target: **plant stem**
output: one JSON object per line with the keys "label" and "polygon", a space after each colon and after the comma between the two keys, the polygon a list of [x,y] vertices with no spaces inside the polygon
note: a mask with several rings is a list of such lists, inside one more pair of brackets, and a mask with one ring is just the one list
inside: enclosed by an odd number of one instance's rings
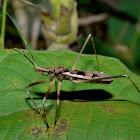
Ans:
{"label": "plant stem", "polygon": [[2,46],[1,44],[1,49],[4,49],[5,37],[5,30],[6,18],[6,14],[7,4],[7,0],[4,0],[3,8],[2,12],[3,10],[2,17],[2,25],[1,36]]}

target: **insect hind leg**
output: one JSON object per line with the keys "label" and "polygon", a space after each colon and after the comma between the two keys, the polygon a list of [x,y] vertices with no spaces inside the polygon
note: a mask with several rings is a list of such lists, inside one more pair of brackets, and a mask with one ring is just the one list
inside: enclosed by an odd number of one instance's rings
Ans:
{"label": "insect hind leg", "polygon": [[103,77],[99,78],[101,77],[94,79],[94,78],[90,80],[92,81],[96,81],[94,82],[105,79],[109,79],[120,78],[127,77],[135,87],[140,94],[140,91],[138,87],[136,85],[128,75],[120,75],[116,76]]}
{"label": "insect hind leg", "polygon": [[138,91],[140,94],[140,91],[136,85],[128,75],[122,75],[122,77],[127,77],[135,87]]}

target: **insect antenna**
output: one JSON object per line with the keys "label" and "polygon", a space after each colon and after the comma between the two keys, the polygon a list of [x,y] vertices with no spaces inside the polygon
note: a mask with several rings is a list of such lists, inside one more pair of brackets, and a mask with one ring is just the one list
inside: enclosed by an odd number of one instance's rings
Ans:
{"label": "insect antenna", "polygon": [[[35,61],[31,52],[29,48],[29,46],[25,39],[24,38],[16,23],[12,18],[5,10],[1,5],[0,6],[2,8],[2,12],[3,10],[9,18],[10,18],[17,30],[19,34],[22,39],[22,40],[24,43],[30,54],[32,58],[33,62],[26,56],[25,55],[21,53],[23,55],[34,65],[35,65]],[[16,51],[20,53],[20,52],[16,50]]]}
{"label": "insect antenna", "polygon": [[[14,50],[23,55],[34,67],[36,65],[24,54],[19,51],[15,48],[14,49]],[[22,52],[23,52],[23,51],[22,50]]]}

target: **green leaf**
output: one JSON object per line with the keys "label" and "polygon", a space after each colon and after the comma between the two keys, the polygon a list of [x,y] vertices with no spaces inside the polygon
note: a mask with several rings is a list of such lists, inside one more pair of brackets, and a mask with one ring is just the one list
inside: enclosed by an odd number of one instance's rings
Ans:
{"label": "green leaf", "polygon": [[[114,42],[123,44],[129,47],[132,47],[132,45],[136,47],[136,41],[139,39],[135,36],[139,36],[137,35],[136,35],[138,31],[137,31],[136,27],[137,25],[132,22],[129,22],[124,19],[120,19],[116,17],[113,17],[109,19],[109,33],[111,41]],[[140,3],[135,1],[135,2],[130,0],[128,1],[129,0],[124,0],[124,1],[119,3],[119,5],[117,5],[117,8],[121,10],[125,13],[129,15],[131,18],[131,16],[137,19],[138,20],[140,16],[139,13],[140,9],[139,4]],[[135,39],[135,43],[134,45],[134,41]],[[119,41],[121,42],[116,42]]]}
{"label": "green leaf", "polygon": [[[140,94],[128,79],[129,78],[121,78],[115,79],[110,85],[94,84],[90,84],[86,83],[76,84],[69,81],[63,81],[61,88],[61,96],[56,125],[54,130],[54,122],[56,107],[56,91],[57,83],[52,89],[50,95],[45,103],[47,107],[46,107],[50,129],[46,132],[45,118],[43,116],[42,100],[51,82],[38,85],[28,88],[37,105],[41,109],[42,117],[38,114],[31,100],[26,93],[25,86],[33,82],[50,77],[41,76],[34,71],[31,63],[24,57],[20,54],[12,50],[4,50],[0,52],[0,98],[0,139],[45,139],[49,138],[54,139],[91,139],[94,137],[95,140],[102,139],[139,139],[140,135],[139,131],[140,129]],[[78,55],[78,53],[62,51],[58,52],[36,51],[32,51],[33,55],[38,66],[49,68],[60,65],[66,68],[72,67]],[[126,74],[135,82],[140,90],[140,77],[131,72],[118,60],[110,57],[98,56],[101,71],[111,76]],[[98,70],[96,60],[94,55],[82,55],[77,65],[76,69],[93,71]],[[31,58],[28,52],[24,52],[30,58]]]}
{"label": "green leaf", "polygon": [[136,1],[128,0],[123,0],[125,1],[121,1],[117,6],[117,9],[125,13],[130,18],[128,21],[124,18],[125,19],[121,19],[117,17],[111,17],[109,20],[108,27],[109,25],[109,37],[112,43],[115,44],[114,47],[118,53],[123,57],[121,59],[133,72],[138,73],[139,73],[140,65],[139,66],[140,61],[140,57],[139,53],[140,47],[139,48],[140,37],[138,29],[138,22],[140,18],[140,3]]}

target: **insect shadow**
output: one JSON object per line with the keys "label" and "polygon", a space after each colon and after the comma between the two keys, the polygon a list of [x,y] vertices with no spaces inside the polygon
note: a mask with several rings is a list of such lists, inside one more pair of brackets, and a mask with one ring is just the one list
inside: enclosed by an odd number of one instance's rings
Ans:
{"label": "insect shadow", "polygon": [[[112,99],[113,97],[113,95],[106,91],[101,89],[93,89],[95,90],[90,90],[74,91],[69,92],[63,91],[61,91],[60,101],[67,100],[75,102],[86,102],[90,101],[88,102],[95,101],[127,101],[135,104],[140,106],[140,103],[125,99]],[[33,93],[35,94],[41,97],[39,98],[34,98],[34,100],[40,99],[42,102],[42,98],[43,98],[45,93],[35,92]],[[54,93],[49,94],[48,99],[56,100],[56,98],[57,92],[52,92]],[[26,98],[26,101],[29,106],[36,111],[36,109],[34,108],[32,108],[32,106],[29,102],[28,100],[32,100],[30,98]],[[49,108],[54,105],[54,104],[52,105],[48,105],[50,106]]]}
{"label": "insect shadow", "polygon": [[[101,101],[105,100],[110,99],[114,96],[112,95],[108,92],[104,90],[83,90],[81,91],[70,91],[72,92],[61,91],[61,93],[60,100],[64,100],[77,101],[81,102],[86,101],[86,102],[89,101]],[[52,99],[56,100],[56,98],[57,92],[54,92],[50,94],[49,95],[47,99]],[[45,93],[35,92],[33,93],[40,96],[40,98],[34,98],[34,100],[39,99],[43,100],[42,99],[42,96],[43,98]],[[25,98],[28,100],[30,100],[30,98]]]}
{"label": "insect shadow", "polygon": [[[112,95],[108,92],[104,90],[100,89],[101,90],[89,90],[75,91],[67,92],[65,91],[61,91],[60,101],[61,99],[61,101],[66,100],[77,102],[81,102],[96,101],[102,101],[110,99],[114,96]],[[41,97],[39,98],[34,98],[34,100],[36,100],[40,99],[42,102],[42,98],[43,98],[45,93],[35,92],[34,91],[34,95],[37,95]],[[47,99],[57,100],[56,99],[57,92],[54,92],[50,94],[49,95]],[[30,98],[26,98],[25,100],[28,105],[34,110],[36,111],[36,109],[32,107],[31,103],[28,101],[32,100]],[[50,107],[54,105],[49,105],[49,108],[52,108]]]}

